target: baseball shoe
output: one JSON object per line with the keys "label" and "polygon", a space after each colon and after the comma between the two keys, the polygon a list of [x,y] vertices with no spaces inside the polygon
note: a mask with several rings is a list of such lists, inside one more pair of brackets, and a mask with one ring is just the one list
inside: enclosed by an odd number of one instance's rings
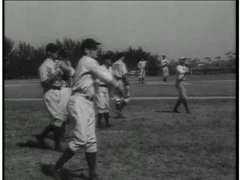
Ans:
{"label": "baseball shoe", "polygon": [[55,180],[62,180],[60,172],[54,168],[53,167],[53,172],[52,176],[54,179]]}
{"label": "baseball shoe", "polygon": [[100,180],[98,175],[96,174],[95,174],[91,176],[90,175],[89,180]]}
{"label": "baseball shoe", "polygon": [[174,113],[181,113],[177,110],[173,110]]}
{"label": "baseball shoe", "polygon": [[63,152],[64,150],[65,149],[61,147],[63,146],[55,146],[54,149],[54,151],[59,152]]}
{"label": "baseball shoe", "polygon": [[125,117],[122,112],[118,111],[116,112],[117,118],[125,118]]}

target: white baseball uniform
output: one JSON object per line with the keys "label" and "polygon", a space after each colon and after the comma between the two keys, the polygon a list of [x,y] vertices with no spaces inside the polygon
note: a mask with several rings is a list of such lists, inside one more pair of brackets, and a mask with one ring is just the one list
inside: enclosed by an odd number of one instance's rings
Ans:
{"label": "white baseball uniform", "polygon": [[[108,85],[106,84],[102,81],[98,79],[97,80],[97,88],[96,101],[97,109],[98,113],[109,113],[110,107],[109,103],[110,99],[108,98],[110,98],[109,91],[110,93]],[[107,68],[105,65],[102,65],[101,68],[103,68],[107,70],[112,74],[112,67]]]}
{"label": "white baseball uniform", "polygon": [[143,60],[144,61],[139,61],[138,63],[138,67],[140,71],[139,74],[139,78],[145,78],[146,73],[146,69],[145,71],[146,67],[147,61]]}
{"label": "white baseball uniform", "polygon": [[69,148],[74,152],[76,152],[83,147],[85,147],[86,151],[90,153],[97,152],[97,141],[95,133],[95,115],[94,104],[93,100],[96,94],[96,89],[95,87],[96,79],[100,79],[107,83],[111,83],[114,79],[112,74],[105,69],[100,67],[97,61],[92,58],[87,56],[83,56],[79,61],[75,71],[75,75],[73,79],[73,94],[70,99],[68,105],[69,118],[75,121],[74,135],[73,139],[69,144]]}
{"label": "white baseball uniform", "polygon": [[[41,84],[44,89],[44,94],[43,99],[44,103],[46,106],[48,111],[52,117],[52,119],[51,124],[58,127],[61,127],[63,123],[67,120],[67,104],[71,95],[71,89],[64,86],[64,83],[60,76],[55,80],[48,83],[46,83],[46,82],[51,75],[55,73],[58,66],[59,61],[58,60],[54,61],[52,59],[48,58],[41,64],[39,68],[39,72],[40,80]],[[71,72],[70,76],[74,74],[74,69],[71,68]]]}
{"label": "white baseball uniform", "polygon": [[186,66],[182,65],[178,65],[176,68],[176,75],[177,75],[176,79],[176,83],[178,90],[180,100],[181,99],[187,99],[187,92],[185,80],[186,80],[185,74],[187,71],[187,70]]}
{"label": "white baseball uniform", "polygon": [[162,72],[162,76],[165,78],[169,76],[169,69],[168,68],[169,60],[165,59],[163,59],[161,60]]}
{"label": "white baseball uniform", "polygon": [[[112,72],[115,78],[119,80],[121,79],[122,80],[124,76],[128,73],[125,63],[121,60],[117,60],[114,64],[113,62],[112,68]],[[130,98],[130,94],[129,90],[126,90],[125,94],[121,97],[116,93],[114,93],[114,99],[115,99],[117,103],[121,102],[122,100],[126,102],[129,102]]]}

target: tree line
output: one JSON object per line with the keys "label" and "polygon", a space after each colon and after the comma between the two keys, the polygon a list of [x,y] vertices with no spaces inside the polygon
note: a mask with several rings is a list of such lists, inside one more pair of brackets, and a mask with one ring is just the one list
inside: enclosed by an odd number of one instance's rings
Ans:
{"label": "tree line", "polygon": [[[36,48],[31,45],[31,44],[21,41],[14,47],[14,41],[4,35],[4,79],[17,79],[34,78],[38,78],[38,69],[41,64],[47,57],[44,45]],[[148,61],[147,68],[147,75],[156,75],[160,74],[160,69],[159,62],[160,56],[144,50],[140,47],[136,48],[129,47],[125,50],[121,51],[104,51],[100,49],[98,52],[98,60],[101,65],[105,56],[109,57],[114,63],[117,59],[119,53],[124,53],[126,60],[126,64],[129,70],[136,70],[137,64],[142,58]],[[69,59],[75,68],[81,54],[80,48],[81,44],[81,40],[73,40],[70,38],[65,38],[61,40],[57,39],[55,43],[61,48],[67,50],[69,55]],[[228,57],[227,66],[232,66],[235,62],[234,53],[230,52],[226,53]],[[198,58],[193,59],[189,58],[188,61],[190,67],[195,67],[199,62]],[[171,60],[169,65],[170,73],[174,73],[174,70],[178,62]],[[204,58],[208,63],[206,64],[214,64],[210,62],[209,57]],[[218,56],[218,62],[223,62],[219,60],[220,56]]]}
{"label": "tree line", "polygon": [[[14,42],[9,38],[5,36],[4,39],[4,78],[7,79],[32,78],[38,78],[38,69],[41,64],[47,57],[44,46],[39,46],[41,47],[36,48],[29,44],[21,40],[14,49]],[[149,72],[153,74],[157,74],[159,70],[158,64],[159,64],[158,57],[159,59],[159,55],[148,52],[144,50],[140,47],[136,48],[129,47],[123,51],[103,51],[101,48],[98,52],[98,60],[100,64],[101,64],[106,56],[110,58],[114,62],[116,61],[119,54],[122,53],[126,56],[126,64],[129,69],[136,69],[137,64],[140,59],[143,58],[149,61],[147,68]],[[62,40],[57,39],[55,43],[57,44],[59,48],[62,48],[68,51],[69,59],[72,63],[74,68],[75,67],[81,55],[80,45],[81,47],[81,41],[77,40],[73,40],[70,38],[65,38]]]}

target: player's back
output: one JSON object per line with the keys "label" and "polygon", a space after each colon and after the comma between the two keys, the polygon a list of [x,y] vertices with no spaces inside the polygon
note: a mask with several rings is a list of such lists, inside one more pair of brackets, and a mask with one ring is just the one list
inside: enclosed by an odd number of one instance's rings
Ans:
{"label": "player's back", "polygon": [[114,64],[113,62],[112,68],[112,72],[114,76],[118,78],[122,78],[127,72],[127,70],[126,65],[121,61],[123,60],[117,60]]}
{"label": "player's back", "polygon": [[96,63],[95,60],[89,57],[85,56],[83,56],[79,61],[76,68],[75,73],[73,80],[73,85],[72,89],[73,91],[83,93],[83,94],[94,95],[94,88],[93,83],[94,85],[94,81],[93,77],[88,68],[92,62],[93,60],[95,64]]}

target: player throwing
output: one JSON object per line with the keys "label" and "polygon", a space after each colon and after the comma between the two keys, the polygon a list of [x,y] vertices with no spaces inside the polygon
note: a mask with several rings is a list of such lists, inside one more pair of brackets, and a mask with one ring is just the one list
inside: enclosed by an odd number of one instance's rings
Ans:
{"label": "player throwing", "polygon": [[186,78],[185,74],[187,73],[187,67],[185,65],[186,58],[184,57],[180,57],[179,60],[179,64],[176,68],[176,73],[177,77],[176,78],[176,82],[175,86],[178,90],[179,96],[176,104],[173,111],[179,113],[178,108],[181,103],[183,103],[187,113],[191,113],[190,112],[188,107],[187,98],[186,82]]}
{"label": "player throwing", "polygon": [[95,59],[97,56],[97,47],[101,44],[90,38],[83,40],[81,45],[81,49],[84,55],[78,62],[75,72],[72,89],[73,93],[69,101],[68,106],[69,117],[75,122],[75,126],[73,135],[73,139],[69,142],[68,147],[61,156],[56,163],[54,169],[54,178],[58,180],[61,179],[59,172],[61,168],[67,161],[73,157],[76,152],[83,148],[85,152],[89,170],[89,180],[97,180],[98,178],[95,172],[96,159],[97,147],[97,142],[95,132],[95,114],[94,103],[93,101],[96,93],[95,88],[95,82],[97,78],[101,80],[112,87],[116,90],[122,95],[124,90],[122,81],[117,81],[109,71],[101,67]]}

